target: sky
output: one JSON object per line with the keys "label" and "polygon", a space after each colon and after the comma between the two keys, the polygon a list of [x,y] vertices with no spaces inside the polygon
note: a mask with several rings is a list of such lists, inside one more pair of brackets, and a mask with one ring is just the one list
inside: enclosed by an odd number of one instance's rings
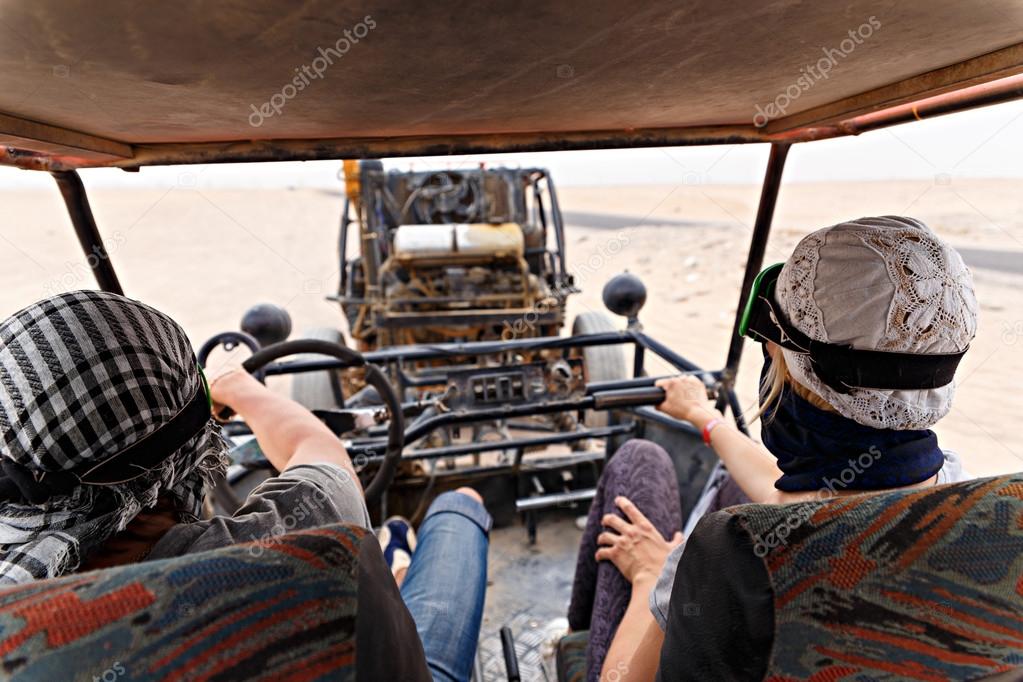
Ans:
{"label": "sky", "polygon": [[[1023,101],[1016,101],[844,138],[797,145],[790,153],[785,173],[785,182],[849,181],[901,179],[932,179],[942,174],[957,178],[1023,178]],[[766,144],[705,147],[671,147],[650,149],[528,153],[384,160],[387,168],[409,169],[472,167],[482,162],[491,165],[548,167],[558,185],[688,184],[759,184],[767,157]],[[86,187],[151,188],[186,184],[203,188],[282,188],[297,187],[338,188],[339,161],[316,161],[143,168],[140,173],[126,173],[118,169],[97,169],[81,171]],[[50,188],[53,181],[44,174],[0,167],[0,189]]]}

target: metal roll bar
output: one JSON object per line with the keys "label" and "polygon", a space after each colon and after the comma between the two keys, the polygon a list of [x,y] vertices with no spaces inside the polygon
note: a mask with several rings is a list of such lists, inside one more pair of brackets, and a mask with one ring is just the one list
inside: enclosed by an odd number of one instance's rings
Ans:
{"label": "metal roll bar", "polygon": [[77,171],[52,171],[51,174],[57,183],[88,265],[92,271],[101,289],[113,293],[123,295],[123,291],[104,243],[97,227],[83,183]]}
{"label": "metal roll bar", "polygon": [[[729,388],[733,386],[742,354],[744,339],[738,332],[744,308],[754,281],[762,268],[785,164],[790,147],[789,143],[773,143],[771,148],[749,250],[726,359],[723,380]],[[717,406],[719,410],[729,403],[730,390],[723,393],[718,397]],[[735,410],[735,415],[738,422],[742,420],[741,414]]]}

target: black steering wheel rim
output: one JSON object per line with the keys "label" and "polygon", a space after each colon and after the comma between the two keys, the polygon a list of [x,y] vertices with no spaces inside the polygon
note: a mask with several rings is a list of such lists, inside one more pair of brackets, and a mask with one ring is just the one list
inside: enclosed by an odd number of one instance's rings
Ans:
{"label": "black steering wheel rim", "polygon": [[375,388],[386,406],[390,415],[387,444],[379,469],[365,490],[365,497],[368,505],[377,502],[393,480],[404,448],[404,422],[400,399],[384,373],[375,365],[366,362],[361,354],[345,346],[330,341],[315,339],[299,339],[277,343],[258,350],[241,364],[249,373],[256,373],[270,363],[283,357],[298,354],[319,354],[333,357],[343,362],[345,367],[365,367],[366,382]]}

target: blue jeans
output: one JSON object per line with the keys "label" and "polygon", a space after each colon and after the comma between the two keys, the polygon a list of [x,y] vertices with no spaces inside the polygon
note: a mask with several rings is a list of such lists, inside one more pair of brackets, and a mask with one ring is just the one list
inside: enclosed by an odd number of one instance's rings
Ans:
{"label": "blue jeans", "polygon": [[488,533],[493,522],[484,507],[475,500],[461,493],[446,492],[435,499],[418,531],[417,546],[400,593],[416,625],[433,679],[438,682],[466,682],[471,676],[483,613],[487,574]]}

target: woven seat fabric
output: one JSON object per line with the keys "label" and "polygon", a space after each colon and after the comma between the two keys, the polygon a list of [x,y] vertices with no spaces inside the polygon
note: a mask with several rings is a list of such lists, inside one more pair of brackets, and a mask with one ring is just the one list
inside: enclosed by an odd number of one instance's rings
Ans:
{"label": "woven seat fabric", "polygon": [[968,680],[1023,667],[1023,473],[916,490],[844,497],[828,501],[779,506],[746,505],[730,509],[764,558],[774,594],[775,635],[767,675],[768,680]]}
{"label": "woven seat fabric", "polygon": [[556,652],[556,661],[558,682],[582,682],[586,679],[587,667],[587,648],[589,640],[589,631],[581,631],[567,634],[559,640]]}
{"label": "woven seat fabric", "polygon": [[160,680],[205,679],[355,680],[356,625],[360,542],[369,532],[358,527],[334,526],[281,536],[272,540],[32,583],[0,591],[0,674],[23,680]]}

